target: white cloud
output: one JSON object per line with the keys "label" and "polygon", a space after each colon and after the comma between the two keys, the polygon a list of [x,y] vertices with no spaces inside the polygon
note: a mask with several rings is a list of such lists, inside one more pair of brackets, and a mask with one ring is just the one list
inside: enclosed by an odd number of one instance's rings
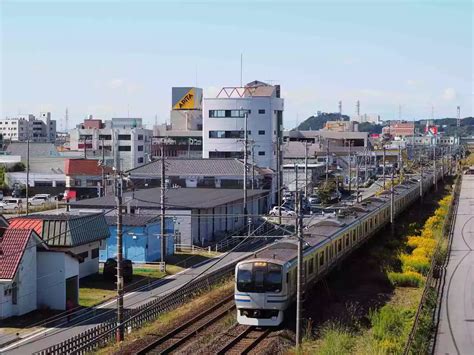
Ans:
{"label": "white cloud", "polygon": [[415,87],[419,86],[422,82],[419,80],[412,79],[408,79],[407,81],[406,79],[406,85],[410,87]]}
{"label": "white cloud", "polygon": [[446,88],[443,93],[442,98],[447,101],[452,101],[456,99],[457,95],[457,94],[454,88]]}
{"label": "white cloud", "polygon": [[125,80],[121,79],[116,78],[118,79],[114,79],[110,81],[109,80],[108,87],[112,89],[117,89],[123,86]]}

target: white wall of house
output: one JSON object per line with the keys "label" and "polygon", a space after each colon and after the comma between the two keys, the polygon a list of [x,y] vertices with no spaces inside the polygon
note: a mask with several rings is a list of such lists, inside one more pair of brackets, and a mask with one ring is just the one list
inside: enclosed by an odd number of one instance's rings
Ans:
{"label": "white wall of house", "polygon": [[[78,246],[69,250],[76,255],[84,255],[84,261],[79,264],[79,278],[82,278],[92,274],[99,273],[99,255],[100,241],[87,244]],[[92,251],[97,248],[96,258],[92,258]]]}
{"label": "white wall of house", "polygon": [[[31,238],[24,253],[19,266],[17,272],[13,281],[0,282],[0,319],[1,319],[13,316],[20,316],[30,312],[37,308],[36,296],[37,288],[36,274],[37,270],[37,260],[36,247],[34,247],[34,242]],[[14,300],[14,282],[16,285],[16,303]]]}
{"label": "white wall of house", "polygon": [[53,252],[43,251],[38,253],[38,284],[39,286],[37,296],[38,307],[46,307],[57,310],[66,310],[66,279],[72,277],[79,275],[79,267],[78,260],[67,254],[62,252]]}

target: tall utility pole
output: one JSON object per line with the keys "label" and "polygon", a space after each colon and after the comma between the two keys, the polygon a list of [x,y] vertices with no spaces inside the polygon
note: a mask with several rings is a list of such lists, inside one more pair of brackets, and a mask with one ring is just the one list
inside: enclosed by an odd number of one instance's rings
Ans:
{"label": "tall utility pole", "polygon": [[30,214],[29,213],[29,176],[30,166],[29,162],[30,156],[30,144],[29,133],[28,131],[27,148],[27,152],[26,171],[26,215]]}
{"label": "tall utility pole", "polygon": [[255,157],[254,152],[255,144],[252,143],[251,145],[252,163],[252,175],[251,173],[252,178],[251,185],[251,189],[254,190],[255,171]]}
{"label": "tall utility pole", "polygon": [[359,202],[359,164],[357,158],[357,153],[356,155],[356,202]]}
{"label": "tall utility pole", "polygon": [[433,145],[433,159],[434,167],[433,182],[435,190],[436,192],[437,188],[437,170],[436,157],[437,159],[436,152],[436,147],[437,146]]}
{"label": "tall utility pole", "polygon": [[123,238],[122,221],[122,191],[123,193],[122,184],[123,182],[121,173],[117,172],[114,177],[115,187],[115,191],[117,214],[117,287],[117,320],[116,341],[120,342],[124,340],[124,326],[123,322],[124,318],[123,299],[123,257],[122,242]]}
{"label": "tall utility pole", "polygon": [[390,222],[393,226],[394,220],[394,172],[392,168],[391,174],[391,178],[390,195]]}
{"label": "tall utility pole", "polygon": [[[277,206],[281,207],[281,200],[282,202],[281,195],[281,153],[280,142],[280,138],[278,135],[276,144],[277,154]],[[278,224],[281,225],[281,208],[278,208]]]}
{"label": "tall utility pole", "polygon": [[368,171],[367,168],[367,152],[368,148],[366,147],[364,150],[364,184],[367,180]]}
{"label": "tall utility pole", "polygon": [[325,179],[326,187],[328,183],[329,167],[329,139],[327,139],[326,142],[326,170]]}
{"label": "tall utility pole", "polygon": [[422,157],[422,153],[421,151],[419,156],[420,170],[420,197],[422,200],[423,196],[423,174]]}
{"label": "tall utility pole", "polygon": [[104,143],[104,139],[101,139],[102,157],[101,167],[102,171],[102,191],[101,196],[105,196],[106,194],[106,188],[105,169],[105,156]]}
{"label": "tall utility pole", "polygon": [[459,144],[460,142],[460,133],[461,119],[460,106],[457,106],[457,125],[456,134],[457,142],[455,141],[456,144]]}
{"label": "tall utility pole", "polygon": [[351,161],[351,151],[352,141],[347,142],[349,143],[349,148],[348,163],[348,167],[349,175],[348,173],[349,179],[348,184],[349,196],[351,193],[351,183],[352,175],[351,170],[352,166]]}
{"label": "tall utility pole", "polygon": [[243,211],[245,222],[248,226],[248,236],[250,236],[250,223],[248,214],[247,201],[247,176],[248,154],[248,113],[245,109],[244,118],[244,171],[243,188],[244,198],[243,202],[244,206],[243,207]]}
{"label": "tall utility pole", "polygon": [[161,238],[160,242],[161,256],[161,264],[164,270],[162,271],[166,271],[166,265],[165,263],[167,242],[166,240],[167,236],[165,232],[166,227],[165,212],[166,214],[165,205],[166,184],[165,155],[164,146],[165,142],[162,139],[160,148],[161,170],[161,174],[160,181],[161,179],[160,208],[160,224]]}
{"label": "tall utility pole", "polygon": [[84,159],[87,159],[87,138],[85,138],[83,139],[84,145]]}
{"label": "tall utility pole", "polygon": [[386,149],[384,145],[383,148],[383,172],[382,170],[383,176],[383,188],[385,191],[386,185],[385,168],[386,162]]}
{"label": "tall utility pole", "polygon": [[339,106],[338,104],[339,108],[339,121],[342,121],[342,101],[339,101]]}
{"label": "tall utility pole", "polygon": [[296,200],[298,208],[297,217],[297,226],[298,224],[297,233],[298,242],[297,279],[297,288],[296,321],[296,347],[298,350],[301,344],[302,336],[302,311],[303,301],[304,283],[304,279],[303,244],[303,227],[302,206],[302,201],[301,194],[297,190],[296,195]]}
{"label": "tall utility pole", "polygon": [[308,198],[308,145],[306,140],[305,143],[305,189],[304,187],[305,198]]}

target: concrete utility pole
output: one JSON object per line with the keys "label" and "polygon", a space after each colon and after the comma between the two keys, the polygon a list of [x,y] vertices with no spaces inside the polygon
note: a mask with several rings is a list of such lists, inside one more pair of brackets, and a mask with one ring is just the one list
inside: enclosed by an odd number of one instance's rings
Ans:
{"label": "concrete utility pole", "polygon": [[84,159],[87,159],[87,138],[85,138],[83,139],[84,145]]}
{"label": "concrete utility pole", "polygon": [[394,172],[392,168],[391,174],[391,178],[390,195],[390,222],[393,226],[394,220],[394,179]]}
{"label": "concrete utility pole", "polygon": [[29,162],[30,158],[30,140],[28,136],[27,143],[27,151],[26,170],[26,192],[25,190],[26,196],[26,215],[30,214],[29,213],[29,176],[30,166]]}
{"label": "concrete utility pole", "polygon": [[350,141],[348,142],[349,147],[348,164],[349,175],[348,173],[349,179],[348,184],[349,196],[351,193],[351,181],[352,177],[351,168],[352,167],[351,162],[351,150],[352,142]]}
{"label": "concrete utility pole", "polygon": [[367,177],[368,173],[367,166],[367,152],[368,148],[365,148],[364,151],[364,182],[367,182],[368,178]]}
{"label": "concrete utility pole", "polygon": [[422,157],[422,153],[420,152],[419,160],[420,164],[420,198],[423,199],[423,174]]}
{"label": "concrete utility pole", "polygon": [[297,226],[298,224],[297,233],[298,242],[297,279],[297,289],[296,322],[296,348],[299,349],[301,344],[302,336],[302,309],[303,303],[304,281],[304,272],[303,251],[304,247],[303,232],[302,202],[301,194],[298,190],[296,194],[297,198],[298,211],[297,216]]}
{"label": "concrete utility pole", "polygon": [[102,155],[101,170],[102,168],[102,192],[101,196],[105,196],[106,194],[106,188],[105,169],[105,156],[104,143],[104,139],[101,139]]}
{"label": "concrete utility pole", "polygon": [[160,149],[161,167],[161,174],[160,181],[161,179],[160,208],[160,224],[161,238],[160,242],[161,256],[161,263],[163,270],[161,271],[166,271],[166,265],[165,263],[167,242],[166,240],[167,236],[165,232],[166,227],[165,212],[166,214],[165,205],[165,199],[166,189],[165,182],[166,178],[165,161],[164,140],[162,140]]}
{"label": "concrete utility pole", "polygon": [[326,170],[325,181],[326,185],[328,184],[329,166],[329,139],[327,139],[326,142]]}
{"label": "concrete utility pole", "polygon": [[357,158],[357,153],[356,156],[356,202],[359,202],[359,192],[360,194],[359,185],[359,166]]}
{"label": "concrete utility pole", "polygon": [[116,341],[120,342],[124,340],[124,329],[123,318],[124,313],[123,304],[123,257],[122,242],[123,238],[122,221],[122,195],[123,191],[122,184],[123,182],[121,173],[117,172],[114,177],[115,187],[115,191],[117,214],[117,287],[117,320]]}
{"label": "concrete utility pole", "polygon": [[386,157],[386,149],[384,145],[383,148],[383,188],[385,191],[386,187],[386,182],[385,173]]}
{"label": "concrete utility pole", "polygon": [[243,210],[244,218],[248,226],[248,231],[247,235],[250,236],[250,230],[251,228],[250,223],[250,219],[248,215],[247,198],[248,200],[247,191],[247,177],[248,155],[248,113],[245,109],[244,118],[244,175],[243,188],[244,196],[243,205],[244,203]]}
{"label": "concrete utility pole", "polygon": [[252,159],[252,174],[251,189],[254,190],[255,172],[255,157],[254,152],[255,144],[252,143],[251,147]]}
{"label": "concrete utility pole", "polygon": [[433,149],[433,168],[434,166],[433,182],[435,190],[436,192],[437,188],[437,164],[436,160],[437,156],[436,151],[436,147],[434,144]]}
{"label": "concrete utility pole", "polygon": [[[281,192],[282,187],[281,186],[281,154],[280,141],[280,137],[277,137],[276,147],[277,151],[277,205],[280,207],[282,203]],[[281,208],[279,208],[278,211],[278,224],[281,225]]]}
{"label": "concrete utility pole", "polygon": [[305,143],[305,189],[304,187],[305,198],[308,198],[308,145],[306,140]]}

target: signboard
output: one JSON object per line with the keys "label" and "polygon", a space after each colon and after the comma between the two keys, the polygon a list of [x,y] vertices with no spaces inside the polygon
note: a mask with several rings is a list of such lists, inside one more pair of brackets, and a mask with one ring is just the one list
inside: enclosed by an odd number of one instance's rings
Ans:
{"label": "signboard", "polygon": [[172,87],[172,110],[202,110],[202,89],[194,87]]}
{"label": "signboard", "polygon": [[436,136],[438,133],[438,127],[436,126],[426,126],[425,129],[425,133],[431,136]]}

